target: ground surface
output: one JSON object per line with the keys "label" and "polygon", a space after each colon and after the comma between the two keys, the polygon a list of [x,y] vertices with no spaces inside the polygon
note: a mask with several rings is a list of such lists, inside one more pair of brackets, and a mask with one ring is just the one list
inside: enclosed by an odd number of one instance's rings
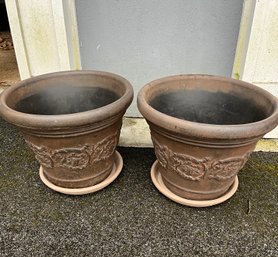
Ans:
{"label": "ground surface", "polygon": [[15,54],[13,47],[6,44],[12,44],[12,40],[10,32],[1,32],[0,30],[0,92],[9,86],[14,84],[20,80]]}
{"label": "ground surface", "polygon": [[150,180],[149,171],[152,164],[155,159],[152,149],[119,148],[124,160],[123,171],[113,184],[101,191],[87,196],[66,196],[52,191],[44,186],[37,175],[39,166],[18,132],[8,124],[0,120],[0,200],[0,256],[105,256],[189,256],[278,256],[278,154],[256,152],[239,175],[240,183],[239,189],[233,198],[218,206],[201,209],[191,208],[179,205],[167,199],[157,191]]}

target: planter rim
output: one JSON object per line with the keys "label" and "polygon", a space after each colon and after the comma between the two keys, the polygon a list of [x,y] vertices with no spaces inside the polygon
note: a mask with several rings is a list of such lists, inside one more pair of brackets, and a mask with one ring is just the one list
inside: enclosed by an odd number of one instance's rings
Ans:
{"label": "planter rim", "polygon": [[[200,138],[212,140],[248,139],[257,138],[262,136],[273,129],[278,125],[278,102],[277,98],[265,90],[259,87],[249,83],[235,79],[218,76],[201,74],[182,74],[178,75],[168,76],[147,83],[140,91],[137,98],[138,108],[142,115],[147,121],[164,130],[170,131],[176,134],[184,135],[193,138]],[[165,114],[153,108],[147,100],[148,91],[152,88],[160,84],[170,82],[182,80],[184,81],[193,79],[200,80],[212,80],[226,82],[236,84],[241,87],[247,88],[261,94],[270,101],[273,106],[273,113],[265,119],[250,123],[230,125],[224,125],[203,123],[184,120]]]}
{"label": "planter rim", "polygon": [[[44,127],[42,128],[52,130],[59,128],[82,126],[109,119],[118,114],[124,112],[131,102],[133,98],[133,89],[129,81],[119,75],[113,73],[100,71],[88,70],[72,70],[70,71],[61,71],[40,75],[23,80],[5,90],[0,96],[0,114],[4,119],[13,124],[25,128],[34,129]],[[30,114],[17,111],[9,107],[6,102],[8,97],[19,88],[35,82],[46,80],[49,78],[68,76],[79,76],[81,75],[104,76],[115,80],[124,85],[125,90],[124,94],[115,101],[111,103],[92,110],[69,114],[50,115]]]}

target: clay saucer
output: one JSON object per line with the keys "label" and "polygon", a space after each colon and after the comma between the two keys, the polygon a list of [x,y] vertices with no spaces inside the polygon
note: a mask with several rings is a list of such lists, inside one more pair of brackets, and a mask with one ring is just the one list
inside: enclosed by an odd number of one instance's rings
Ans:
{"label": "clay saucer", "polygon": [[92,193],[100,190],[104,188],[114,181],[117,178],[121,171],[123,166],[123,160],[119,152],[117,150],[115,153],[115,163],[113,169],[110,174],[105,180],[98,184],[89,187],[81,188],[66,188],[57,186],[50,182],[44,175],[42,166],[40,166],[39,174],[42,181],[46,186],[53,190],[64,194],[73,195],[82,195]]}
{"label": "clay saucer", "polygon": [[211,200],[192,200],[180,197],[169,190],[165,185],[162,179],[162,177],[158,169],[157,168],[158,161],[156,160],[152,166],[151,171],[151,178],[153,183],[158,190],[164,195],[168,198],[180,204],[193,207],[207,207],[219,204],[227,200],[233,196],[237,190],[239,183],[237,175],[233,184],[225,194],[218,198]]}

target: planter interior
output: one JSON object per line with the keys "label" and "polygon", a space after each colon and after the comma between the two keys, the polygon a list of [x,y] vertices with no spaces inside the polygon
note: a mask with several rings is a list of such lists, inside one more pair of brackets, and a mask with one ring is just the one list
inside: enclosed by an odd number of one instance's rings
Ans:
{"label": "planter interior", "polygon": [[125,81],[117,81],[117,79],[106,76],[104,76],[110,73],[96,74],[92,74],[78,71],[80,72],[76,72],[52,73],[56,75],[46,75],[34,77],[31,82],[28,80],[22,82],[19,87],[13,88],[13,94],[9,94],[9,96],[4,99],[8,107],[20,113],[44,115],[52,115],[71,114],[95,110],[110,104],[120,99],[127,91]]}
{"label": "planter interior", "polygon": [[[272,113],[267,106],[267,101],[266,103],[266,107],[259,106],[254,103],[254,99],[250,99],[250,97],[244,97],[244,95],[235,93],[230,94],[223,92],[211,92],[207,90],[194,89],[188,89],[184,88],[173,92],[162,93],[156,96],[150,101],[150,105],[156,110],[165,114],[179,119],[201,123],[223,125],[230,125],[245,124],[259,121],[265,119]],[[265,100],[264,98],[259,100]]]}
{"label": "planter interior", "polygon": [[277,99],[267,92],[253,85],[241,81],[213,76],[199,75],[179,75],[164,78],[151,82],[142,89],[138,96],[138,108],[149,124],[158,162],[153,169],[153,174],[161,174],[163,182],[168,189],[176,195],[187,199],[199,201],[219,199],[229,191],[234,184],[237,173],[243,167],[259,139],[277,125],[278,121]]}
{"label": "planter interior", "polygon": [[31,114],[48,115],[70,114],[93,110],[102,107],[111,103],[119,99],[121,97],[114,92],[100,87],[78,87],[76,88],[71,86],[57,85],[57,86],[44,89],[22,99],[15,105],[14,109],[19,112]]}
{"label": "planter interior", "polygon": [[44,178],[55,187],[73,189],[83,189],[79,192],[89,192],[93,186],[105,180],[113,170],[119,169],[115,160],[115,150],[118,142],[123,116],[133,97],[133,91],[129,82],[120,76],[111,73],[90,71],[73,71],[47,74],[22,81],[4,92],[0,99],[2,116],[8,121],[19,127],[22,131],[27,143],[34,152],[36,159],[41,163]]}

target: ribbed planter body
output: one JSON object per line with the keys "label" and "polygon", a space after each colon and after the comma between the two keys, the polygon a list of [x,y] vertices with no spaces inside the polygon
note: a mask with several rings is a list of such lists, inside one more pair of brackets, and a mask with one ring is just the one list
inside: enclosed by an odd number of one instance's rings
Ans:
{"label": "ribbed planter body", "polygon": [[82,188],[91,186],[99,183],[109,176],[114,164],[115,149],[118,142],[123,116],[133,97],[133,91],[129,82],[120,76],[111,73],[91,71],[67,71],[48,74],[27,79],[8,89],[0,97],[0,110],[2,117],[19,128],[22,132],[27,143],[34,153],[36,158],[42,166],[44,175],[54,185],[66,188]]}
{"label": "ribbed planter body", "polygon": [[267,92],[253,85],[241,81],[225,78],[202,75],[180,75],[160,79],[147,84],[140,92],[138,96],[138,108],[149,124],[155,151],[158,162],[158,169],[161,174],[164,183],[171,192],[186,199],[199,200],[209,200],[218,198],[225,194],[234,182],[237,174],[244,165],[255,147],[258,140],[278,124],[278,118],[277,99]]}

